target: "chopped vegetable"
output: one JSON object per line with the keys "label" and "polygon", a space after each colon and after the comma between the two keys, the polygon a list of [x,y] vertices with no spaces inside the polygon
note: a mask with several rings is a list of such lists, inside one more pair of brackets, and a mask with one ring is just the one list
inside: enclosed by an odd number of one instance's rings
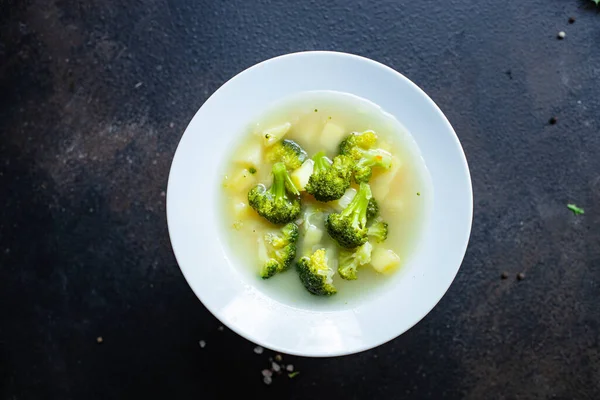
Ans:
{"label": "chopped vegetable", "polygon": [[297,225],[293,222],[286,225],[278,232],[273,232],[265,234],[263,239],[258,241],[259,251],[259,258],[262,263],[260,271],[260,275],[263,279],[267,279],[278,273],[286,270],[289,268],[296,256],[296,244],[298,237],[299,230]]}
{"label": "chopped vegetable", "polygon": [[302,255],[309,255],[316,251],[323,238],[323,234],[325,229],[324,224],[326,215],[322,210],[312,207],[308,207],[305,211],[303,216],[302,231],[304,235],[302,245]]}
{"label": "chopped vegetable", "polygon": [[354,178],[357,183],[368,183],[372,175],[372,167],[378,167],[389,169],[392,165],[392,157],[390,153],[381,149],[373,148],[377,140],[377,135],[372,131],[366,131],[360,134],[354,133],[343,140],[339,146],[340,154],[349,156],[355,160],[354,171]]}
{"label": "chopped vegetable", "polygon": [[306,191],[314,196],[318,201],[325,202],[339,199],[349,187],[352,174],[352,161],[349,157],[341,155],[334,158],[333,162],[327,158],[324,152],[319,152],[313,157],[314,165],[314,169],[306,187]]}
{"label": "chopped vegetable", "polygon": [[333,213],[328,216],[326,223],[327,230],[329,234],[341,247],[348,248],[354,248],[362,245],[368,240],[367,219],[367,210],[369,202],[372,196],[370,187],[367,183],[362,183],[358,192],[347,207],[340,213]]}
{"label": "chopped vegetable", "polygon": [[584,209],[579,207],[574,204],[567,204],[567,208],[572,211],[575,215],[580,215],[585,213]]}
{"label": "chopped vegetable", "polygon": [[241,219],[246,217],[250,214],[252,209],[249,206],[246,201],[238,201],[234,206],[234,214],[237,219]]}
{"label": "chopped vegetable", "polygon": [[382,174],[371,180],[370,183],[373,192],[373,196],[381,202],[387,201],[387,197],[401,168],[402,164],[400,160],[394,156],[392,158],[392,163],[391,167]]}
{"label": "chopped vegetable", "polygon": [[370,238],[374,238],[376,242],[381,243],[387,239],[388,231],[388,224],[380,218],[376,218],[368,228],[368,232],[367,233]]}
{"label": "chopped vegetable", "polygon": [[249,170],[244,168],[245,169],[240,169],[230,175],[226,175],[223,182],[223,186],[229,190],[234,191],[243,191],[247,190],[251,187],[257,183],[256,177],[252,174],[251,174]]}
{"label": "chopped vegetable", "polygon": [[328,296],[335,294],[337,291],[333,284],[333,280],[334,270],[329,266],[327,254],[325,249],[319,249],[313,253],[310,257],[306,256],[302,257],[297,264],[297,268],[301,282],[309,292],[315,295]]}
{"label": "chopped vegetable", "polygon": [[356,194],[357,190],[353,188],[348,188],[342,197],[336,201],[330,203],[333,207],[335,210],[340,211],[347,207]]}
{"label": "chopped vegetable", "polygon": [[287,134],[291,127],[291,123],[287,122],[281,125],[273,127],[262,132],[263,139],[263,143],[265,147],[269,147],[273,145],[282,139]]}
{"label": "chopped vegetable", "polygon": [[353,250],[343,249],[340,251],[339,260],[338,273],[343,279],[350,280],[357,280],[357,268],[370,262],[371,260],[372,246],[368,241],[365,244]]}
{"label": "chopped vegetable", "polygon": [[253,142],[245,146],[240,151],[235,159],[235,163],[243,167],[248,168],[252,167],[256,169],[263,161],[263,154],[264,152],[263,147],[259,141],[251,141]]}
{"label": "chopped vegetable", "polygon": [[311,175],[312,175],[314,168],[314,162],[312,159],[308,159],[297,169],[292,172],[291,177],[294,184],[299,191],[305,191]]}
{"label": "chopped vegetable", "polygon": [[325,125],[319,139],[320,139],[320,143],[323,149],[327,151],[332,153],[336,151],[340,142],[343,140],[346,135],[346,130],[340,126],[332,122],[328,121]]}
{"label": "chopped vegetable", "polygon": [[371,255],[371,265],[377,272],[384,273],[388,273],[394,270],[400,263],[400,257],[395,253],[391,250],[389,250],[379,247],[375,247]]}
{"label": "chopped vegetable", "polygon": [[266,155],[266,159],[270,162],[283,162],[289,170],[294,170],[299,168],[308,157],[306,151],[297,143],[291,140],[284,139],[284,140],[277,142],[268,149]]}
{"label": "chopped vegetable", "polygon": [[367,208],[367,220],[370,221],[374,218],[379,214],[379,207],[378,203],[373,196],[369,201]]}
{"label": "chopped vegetable", "polygon": [[[254,187],[248,194],[249,205],[260,215],[272,223],[277,224],[281,224],[293,221],[300,215],[300,204],[299,193],[291,180],[284,163],[275,163],[272,168],[273,182],[271,188],[267,190],[264,185],[260,184]],[[289,190],[292,195],[287,195]]]}
{"label": "chopped vegetable", "polygon": [[298,371],[294,371],[296,372],[292,372],[288,374],[288,376],[290,379],[294,378],[300,374],[300,372]]}

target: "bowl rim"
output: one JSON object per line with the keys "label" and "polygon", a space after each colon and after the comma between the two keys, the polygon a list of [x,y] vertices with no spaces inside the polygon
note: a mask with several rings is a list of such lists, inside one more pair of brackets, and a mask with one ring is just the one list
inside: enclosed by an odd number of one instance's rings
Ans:
{"label": "bowl rim", "polygon": [[[435,102],[418,85],[398,71],[382,63],[363,56],[344,52],[321,50],[288,53],[273,57],[257,63],[239,72],[224,83],[205,100],[190,120],[178,142],[169,169],[165,204],[167,221],[167,227],[173,252],[180,270],[192,290],[196,296],[215,318],[242,337],[265,348],[278,352],[292,355],[308,357],[334,357],[355,354],[375,348],[393,340],[412,328],[430,313],[445,295],[454,281],[463,262],[472,232],[473,216],[473,192],[471,175],[466,156],[464,150],[456,133],[446,116]],[[169,205],[169,194],[172,186],[174,170],[173,166],[184,137],[186,133],[204,106],[214,97],[245,75],[256,69],[283,59],[309,55],[326,56],[331,55],[359,60],[392,73],[399,79],[415,89],[430,105],[432,110],[436,112],[451,134],[451,138],[457,145],[462,168],[467,180],[468,188],[467,196],[469,213],[465,221],[466,237],[459,249],[461,256],[458,264],[444,288],[435,295],[430,307],[425,307],[418,317],[406,324],[406,328],[394,335],[382,340],[372,341],[365,345],[339,351],[323,352],[316,352],[296,350],[269,343],[232,325],[226,323],[212,306],[203,300],[203,296],[191,282],[188,269],[182,266],[180,255],[173,238],[173,218]]]}

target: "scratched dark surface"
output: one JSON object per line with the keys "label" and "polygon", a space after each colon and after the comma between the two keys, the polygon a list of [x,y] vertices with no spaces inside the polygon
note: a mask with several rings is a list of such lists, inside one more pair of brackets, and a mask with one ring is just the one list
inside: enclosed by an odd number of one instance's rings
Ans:
{"label": "scratched dark surface", "polygon": [[[232,398],[238,390],[268,398],[499,399],[599,399],[600,387],[600,14],[583,0],[432,0],[234,1],[154,0],[121,2],[114,0],[0,0],[0,349],[0,399],[193,399]],[[475,197],[474,224],[470,245],[458,277],[439,305],[407,334],[374,350],[352,356],[325,360],[284,357],[302,373],[292,380],[281,375],[267,388],[259,375],[272,353],[254,354],[252,344],[220,326],[190,291],[172,255],[166,224],[164,195],[171,158],[187,123],[206,98],[231,76],[259,61],[291,51],[325,49],[354,52],[388,64],[418,83],[441,107],[457,131],[470,163]],[[587,210],[584,216],[574,216],[565,206],[573,201]],[[522,282],[514,278],[521,271],[527,275]],[[555,37],[563,29],[567,36],[563,41]],[[559,123],[547,124],[553,115]]]}

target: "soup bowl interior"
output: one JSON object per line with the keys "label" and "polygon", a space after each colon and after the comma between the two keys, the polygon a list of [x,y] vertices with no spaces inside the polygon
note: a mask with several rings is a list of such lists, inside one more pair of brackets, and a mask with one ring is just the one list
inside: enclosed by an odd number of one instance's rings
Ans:
{"label": "soup bowl interior", "polygon": [[[172,246],[179,265],[189,285],[205,306],[224,324],[242,336],[265,347],[289,354],[309,356],[334,356],[354,353],[374,347],[397,337],[422,319],[437,303],[447,290],[459,269],[469,239],[472,217],[472,190],[466,159],[455,133],[444,115],[426,94],[401,74],[377,62],[353,55],[330,52],[305,52],[281,56],[253,66],[228,81],[208,99],[192,119],[179,144],[170,171],[167,195],[167,219]],[[430,173],[433,196],[421,238],[408,263],[373,295],[355,302],[337,302],[318,297],[298,303],[280,301],[263,289],[264,285],[256,276],[244,272],[223,229],[220,190],[222,176],[219,171],[233,144],[247,132],[248,123],[277,102],[297,93],[324,90],[348,93],[371,101],[396,118],[412,134]]]}

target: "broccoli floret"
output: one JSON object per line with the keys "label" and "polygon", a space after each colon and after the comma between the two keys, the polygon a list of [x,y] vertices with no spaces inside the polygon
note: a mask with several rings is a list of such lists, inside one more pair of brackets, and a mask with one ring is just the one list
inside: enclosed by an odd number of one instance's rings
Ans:
{"label": "broccoli floret", "polygon": [[326,224],[327,230],[329,234],[341,247],[348,248],[354,248],[362,245],[368,240],[367,229],[367,210],[369,201],[372,197],[370,186],[365,183],[361,183],[359,190],[347,207],[339,213],[332,213],[327,217]]}
{"label": "broccoli floret", "polygon": [[350,155],[355,147],[359,147],[365,150],[372,148],[376,144],[377,136],[374,131],[366,131],[362,133],[353,133],[347,137],[340,143],[339,148],[339,153],[342,154]]}
{"label": "broccoli floret", "polygon": [[[267,190],[263,184],[260,184],[251,189],[248,194],[249,205],[260,215],[272,223],[277,224],[282,224],[290,222],[294,220],[299,216],[301,209],[301,205],[298,191],[291,180],[284,163],[280,162],[274,164],[272,168],[273,180],[272,186]],[[287,193],[291,191],[291,196]]]}
{"label": "broccoli floret", "polygon": [[313,156],[314,165],[314,169],[306,187],[307,192],[313,195],[319,201],[326,202],[339,199],[350,186],[353,168],[353,163],[350,157],[342,155],[336,156],[331,162],[326,156],[324,152],[320,152]]}
{"label": "broccoli floret", "polygon": [[343,279],[349,280],[353,280],[357,279],[357,267],[369,263],[371,259],[372,245],[368,242],[353,250],[340,249],[338,272]]}
{"label": "broccoli floret", "polygon": [[379,206],[377,202],[373,196],[369,201],[367,209],[367,221],[371,221],[372,220],[378,215],[379,211]]}
{"label": "broccoli floret", "polygon": [[285,139],[276,143],[271,147],[269,149],[266,155],[266,159],[271,162],[283,162],[289,170],[293,170],[300,167],[308,157],[306,151],[298,144],[291,140]]}
{"label": "broccoli floret", "polygon": [[349,156],[355,161],[354,170],[354,178],[357,183],[365,182],[366,183],[370,180],[373,167],[379,167],[389,169],[392,163],[392,157],[390,153],[384,150],[373,148],[377,140],[377,135],[372,131],[367,131],[361,134],[354,133],[342,141],[339,148],[340,154]]}
{"label": "broccoli floret", "polygon": [[369,237],[373,237],[379,244],[387,239],[388,231],[388,224],[380,218],[376,218],[373,222],[368,228],[368,232],[367,233]]}
{"label": "broccoli floret", "polygon": [[372,167],[380,167],[386,169],[390,169],[392,162],[392,155],[386,151],[380,149],[364,150],[355,150],[360,153],[360,157],[354,167],[354,178],[357,183],[365,182],[368,183],[372,175]]}
{"label": "broccoli floret", "polygon": [[276,273],[284,271],[289,268],[296,256],[296,244],[299,234],[299,228],[294,222],[286,224],[279,232],[265,234],[264,239],[265,251],[261,258],[263,263],[260,271],[260,275],[263,279],[267,279],[271,277]]}
{"label": "broccoli floret", "polygon": [[327,255],[325,249],[319,249],[313,253],[310,257],[305,256],[300,259],[297,264],[297,269],[301,281],[307,290],[313,294],[323,296],[329,296],[335,294],[337,291],[333,284],[333,279],[334,271],[329,267]]}

